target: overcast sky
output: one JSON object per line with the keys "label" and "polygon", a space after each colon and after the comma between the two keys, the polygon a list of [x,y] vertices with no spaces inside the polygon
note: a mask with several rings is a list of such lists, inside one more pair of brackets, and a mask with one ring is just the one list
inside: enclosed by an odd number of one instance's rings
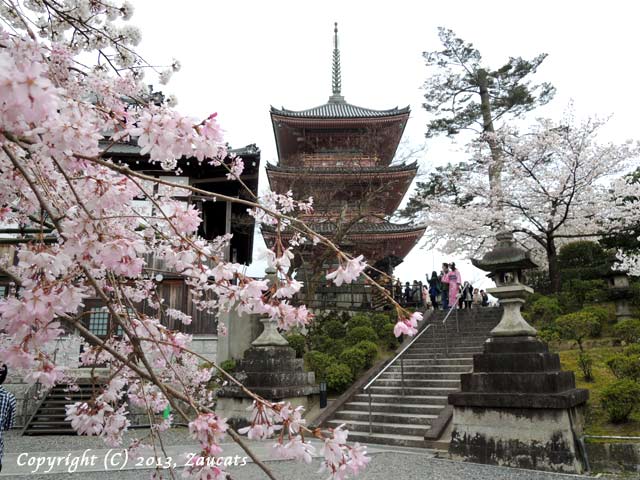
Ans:
{"label": "overcast sky", "polygon": [[[163,90],[179,97],[178,110],[200,118],[217,111],[230,145],[238,147],[255,142],[262,151],[262,163],[277,161],[269,105],[301,110],[325,103],[331,93],[331,66],[333,22],[339,22],[343,94],[349,103],[375,109],[410,105],[412,112],[404,137],[416,145],[423,143],[427,116],[422,107],[422,84],[429,73],[422,59],[422,51],[439,49],[437,26],[452,28],[461,38],[474,43],[490,66],[500,66],[510,55],[530,58],[542,52],[550,54],[535,78],[550,82],[558,89],[554,102],[530,115],[559,118],[572,99],[578,117],[589,115],[612,116],[602,138],[615,141],[638,137],[638,51],[639,42],[638,9],[633,1],[588,2],[568,1],[461,1],[439,2],[417,1],[274,1],[136,0],[132,23],[141,28],[143,37],[139,50],[150,62],[168,64],[173,56],[181,62],[182,69]],[[421,279],[444,259],[440,254],[415,248],[396,271],[402,280]],[[464,159],[463,145],[446,140],[428,140],[426,153],[419,160],[423,172],[443,163]],[[483,274],[467,265],[462,266],[463,279],[480,280]],[[264,174],[260,180],[261,188],[268,184]],[[250,270],[259,274],[260,265]]]}

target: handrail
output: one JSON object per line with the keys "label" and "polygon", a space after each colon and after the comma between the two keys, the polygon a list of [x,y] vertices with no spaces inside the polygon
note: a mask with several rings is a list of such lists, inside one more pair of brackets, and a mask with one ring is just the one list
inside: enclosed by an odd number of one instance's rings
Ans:
{"label": "handrail", "polygon": [[400,357],[402,395],[404,396],[405,392],[404,383],[404,376],[403,355],[414,343],[420,337],[434,325],[430,323],[425,326],[391,361],[363,388],[363,392],[368,392],[369,416],[369,433],[372,433],[372,401],[371,392],[369,389],[374,382]]}
{"label": "handrail", "polygon": [[[370,390],[369,390],[373,383],[375,383],[381,375],[387,371],[398,359],[400,359],[401,375],[401,386],[402,396],[405,396],[404,374],[403,356],[408,349],[427,331],[435,324],[429,323],[389,362],[373,379],[369,381],[363,389],[363,393],[368,393],[369,413],[369,433],[372,433],[372,399]],[[447,313],[441,324],[445,327],[445,348],[448,354],[448,345],[446,331],[446,321],[454,309],[457,311],[456,306],[452,306]],[[460,293],[456,297],[456,305],[460,295]]]}
{"label": "handrail", "polygon": [[[442,321],[442,325],[446,325],[445,324],[449,317],[451,313],[455,310],[457,311],[458,310],[457,307],[450,307],[449,310]],[[461,295],[459,293],[456,297],[456,305]]]}
{"label": "handrail", "polygon": [[445,317],[441,323],[444,327],[445,343],[445,351],[447,355],[449,354],[448,345],[448,335],[447,326],[446,322],[454,309],[456,312],[456,332],[460,333],[459,332],[459,327],[458,310],[457,305],[463,293],[458,293],[455,298],[454,305],[449,307],[449,310],[445,316]]}
{"label": "handrail", "polygon": [[379,373],[364,387],[363,386],[363,391],[366,391],[378,378],[381,375],[402,355],[403,355],[408,348],[424,333],[431,327],[434,325],[432,324],[427,324],[427,326],[414,337],[411,342],[398,353]]}

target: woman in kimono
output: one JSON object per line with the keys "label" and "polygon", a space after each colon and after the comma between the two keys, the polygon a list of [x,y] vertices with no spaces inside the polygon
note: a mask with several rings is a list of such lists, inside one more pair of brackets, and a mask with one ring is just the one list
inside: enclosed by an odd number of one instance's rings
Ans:
{"label": "woman in kimono", "polygon": [[445,281],[449,286],[449,305],[453,307],[458,303],[456,298],[460,289],[462,283],[462,279],[459,270],[456,269],[455,263],[451,262],[449,266],[449,272],[445,275],[446,279]]}

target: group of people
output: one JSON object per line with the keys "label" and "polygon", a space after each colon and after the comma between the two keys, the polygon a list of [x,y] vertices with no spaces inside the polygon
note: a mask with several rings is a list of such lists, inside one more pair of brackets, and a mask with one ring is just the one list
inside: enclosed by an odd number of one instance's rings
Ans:
{"label": "group of people", "polygon": [[472,308],[472,305],[479,306],[489,306],[489,295],[484,291],[474,287],[467,280],[463,283],[461,275],[454,262],[442,264],[442,269],[439,275],[435,270],[428,279],[428,293],[431,304],[434,309],[441,308],[445,310],[453,307],[464,308]]}
{"label": "group of people", "polygon": [[473,287],[468,281],[463,282],[461,275],[454,262],[442,264],[442,269],[439,274],[434,270],[429,278],[427,274],[427,282],[423,283],[414,280],[412,284],[407,281],[403,287],[399,279],[395,283],[394,294],[395,299],[405,306],[422,306],[435,309],[441,308],[446,310],[452,307],[465,308],[472,308],[472,306],[489,306],[489,298],[486,292]]}

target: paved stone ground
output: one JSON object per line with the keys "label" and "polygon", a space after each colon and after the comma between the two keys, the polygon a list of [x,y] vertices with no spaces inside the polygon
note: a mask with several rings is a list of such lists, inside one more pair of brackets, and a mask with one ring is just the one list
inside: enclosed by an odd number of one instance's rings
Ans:
{"label": "paved stone ground", "polygon": [[[132,461],[121,471],[106,471],[101,463],[108,451],[100,439],[74,436],[22,437],[15,432],[10,432],[5,439],[5,455],[3,471],[0,475],[0,479],[37,478],[44,480],[124,480],[149,478],[152,470],[135,468]],[[368,480],[512,480],[518,479],[537,480],[581,480],[595,477],[555,474],[457,462],[436,458],[436,452],[429,450],[374,446],[368,447],[372,460],[367,469],[357,478]],[[64,465],[54,469],[49,474],[30,474],[27,467],[17,467],[17,458],[20,453],[27,453],[33,457],[44,456],[65,456],[71,452],[72,456],[81,456],[85,449],[93,449],[88,453],[97,455],[98,461],[94,467],[79,468],[77,473],[69,473]],[[317,457],[310,466],[290,461],[268,461],[267,463],[279,480],[326,480],[327,473],[317,473],[320,461]],[[175,429],[163,438],[168,454],[177,458],[184,453],[197,451],[197,447],[189,437],[185,429]],[[234,480],[256,480],[266,478],[265,474],[254,464],[250,462],[241,467],[230,467],[228,470]],[[269,442],[249,442],[260,458],[268,459]],[[223,445],[225,455],[242,457],[244,453],[234,444]],[[141,437],[146,433],[142,430],[128,432],[128,438]],[[640,475],[628,475],[623,477],[608,476],[607,479],[640,479]],[[163,478],[171,478],[168,472],[163,472]],[[179,468],[175,478],[181,478]]]}

